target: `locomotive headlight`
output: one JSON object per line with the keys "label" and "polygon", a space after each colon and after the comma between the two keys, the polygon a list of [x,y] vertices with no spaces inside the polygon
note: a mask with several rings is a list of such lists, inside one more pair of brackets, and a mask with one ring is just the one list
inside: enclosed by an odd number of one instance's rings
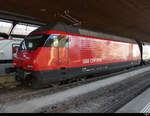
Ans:
{"label": "locomotive headlight", "polygon": [[31,65],[27,65],[27,68],[33,68],[33,66]]}

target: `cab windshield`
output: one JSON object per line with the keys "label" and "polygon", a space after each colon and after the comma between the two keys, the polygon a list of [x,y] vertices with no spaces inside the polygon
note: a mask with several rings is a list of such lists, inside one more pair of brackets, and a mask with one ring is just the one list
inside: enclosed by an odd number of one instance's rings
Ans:
{"label": "cab windshield", "polygon": [[19,50],[35,50],[39,47],[48,47],[63,48],[67,48],[69,47],[68,38],[68,37],[63,35],[57,34],[45,35],[47,34],[42,34],[38,35],[33,35],[27,36],[23,42],[21,44]]}
{"label": "cab windshield", "polygon": [[44,34],[40,34],[38,35],[33,35],[27,36],[23,42],[22,42],[20,46],[20,50],[35,50],[39,47],[42,47],[43,46],[45,42],[48,37],[49,36]]}

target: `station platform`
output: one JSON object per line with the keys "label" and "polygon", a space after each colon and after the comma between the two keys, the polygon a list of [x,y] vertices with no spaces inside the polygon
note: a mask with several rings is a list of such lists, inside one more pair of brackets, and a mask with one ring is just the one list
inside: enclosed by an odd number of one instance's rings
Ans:
{"label": "station platform", "polygon": [[148,89],[144,92],[131,101],[123,107],[116,112],[117,113],[150,113],[150,88]]}

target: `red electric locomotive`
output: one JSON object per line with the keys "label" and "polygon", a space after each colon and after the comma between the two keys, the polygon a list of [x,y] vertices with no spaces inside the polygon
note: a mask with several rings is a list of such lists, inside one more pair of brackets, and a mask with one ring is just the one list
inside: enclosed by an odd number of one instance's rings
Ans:
{"label": "red electric locomotive", "polygon": [[21,44],[19,49],[14,56],[14,65],[17,69],[16,78],[17,80],[26,81],[34,87],[38,87],[48,84],[52,82],[59,81],[85,75],[88,75],[94,73],[101,73],[119,70],[129,67],[135,66],[141,64],[141,53],[138,45],[136,41],[134,40],[107,34],[92,31],[80,28],[69,26],[65,24],[58,23],[54,24],[50,24],[46,26],[40,28],[36,30],[29,34]]}

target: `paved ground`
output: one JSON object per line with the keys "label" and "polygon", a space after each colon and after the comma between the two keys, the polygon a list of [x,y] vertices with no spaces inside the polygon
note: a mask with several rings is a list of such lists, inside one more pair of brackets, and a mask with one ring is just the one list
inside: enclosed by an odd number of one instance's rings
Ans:
{"label": "paved ground", "polygon": [[150,113],[150,88],[148,89],[140,95],[138,96],[130,102],[116,112],[117,113]]}

